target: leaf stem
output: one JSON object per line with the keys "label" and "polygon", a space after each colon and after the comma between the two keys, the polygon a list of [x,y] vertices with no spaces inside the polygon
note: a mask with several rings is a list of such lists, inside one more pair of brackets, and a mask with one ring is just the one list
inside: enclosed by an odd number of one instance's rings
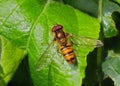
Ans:
{"label": "leaf stem", "polygon": [[[102,61],[103,51],[103,47],[99,47],[101,48],[98,48],[97,53],[97,65],[98,69],[97,73],[98,77],[99,86],[102,86],[102,75],[100,73],[102,72],[101,67]],[[99,38],[103,43],[104,37],[102,26],[102,11],[103,7],[102,9],[103,5],[103,0],[99,0],[98,5],[99,5],[98,12],[98,18],[100,22],[100,27],[101,25],[100,29],[100,31],[101,29]]]}
{"label": "leaf stem", "polygon": [[103,1],[101,0],[98,1],[98,7],[99,5],[98,10],[98,18],[101,24],[102,18],[102,9],[103,3],[102,5]]}

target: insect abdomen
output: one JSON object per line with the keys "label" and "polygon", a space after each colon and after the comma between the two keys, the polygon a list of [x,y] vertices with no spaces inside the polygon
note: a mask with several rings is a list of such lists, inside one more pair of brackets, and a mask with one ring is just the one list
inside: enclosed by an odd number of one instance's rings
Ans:
{"label": "insect abdomen", "polygon": [[73,52],[73,50],[70,44],[68,43],[67,42],[66,46],[62,46],[61,44],[60,48],[61,52],[64,57],[69,64],[73,64],[75,61],[75,56]]}

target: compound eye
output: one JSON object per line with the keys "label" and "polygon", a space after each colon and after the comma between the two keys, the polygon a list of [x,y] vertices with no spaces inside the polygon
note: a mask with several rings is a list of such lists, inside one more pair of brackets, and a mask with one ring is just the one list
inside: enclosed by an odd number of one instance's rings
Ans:
{"label": "compound eye", "polygon": [[63,28],[63,26],[61,25],[56,25],[52,28],[52,32],[54,32]]}

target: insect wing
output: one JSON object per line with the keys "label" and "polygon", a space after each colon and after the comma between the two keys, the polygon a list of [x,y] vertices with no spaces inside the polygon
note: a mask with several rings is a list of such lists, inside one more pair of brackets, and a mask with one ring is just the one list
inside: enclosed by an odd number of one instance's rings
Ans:
{"label": "insect wing", "polygon": [[78,46],[82,46],[83,45],[87,47],[87,46],[94,47],[99,47],[103,46],[103,43],[99,40],[93,38],[85,37],[80,36],[70,35],[70,41],[74,44]]}
{"label": "insect wing", "polygon": [[46,67],[51,63],[51,59],[54,55],[55,49],[55,45],[54,47],[53,41],[46,49],[42,54],[38,61],[36,65],[36,70],[39,71],[40,71]]}

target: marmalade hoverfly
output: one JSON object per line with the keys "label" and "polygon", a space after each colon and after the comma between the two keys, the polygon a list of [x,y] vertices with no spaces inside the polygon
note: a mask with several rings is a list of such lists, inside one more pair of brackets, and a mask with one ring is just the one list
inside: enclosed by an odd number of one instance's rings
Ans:
{"label": "marmalade hoverfly", "polygon": [[[74,41],[76,45],[80,45],[83,44],[87,46],[91,46],[98,47],[103,46],[103,43],[99,40],[91,38],[83,37],[78,37],[72,34],[65,33],[63,29],[63,26],[61,25],[56,25],[52,28],[52,32],[54,33],[54,38],[52,42],[47,48],[41,56],[39,60],[38,59],[37,68],[38,71],[42,69],[48,65],[49,62],[50,64],[50,60],[53,55],[51,56],[50,57],[49,53],[52,47],[53,42],[56,41],[59,46],[59,48],[58,48],[60,52],[63,56],[64,58],[68,63],[69,64],[73,64],[77,62],[75,56],[76,58],[75,52],[74,54],[74,50],[72,46],[72,42],[74,45]],[[90,42],[93,44],[88,43],[91,41],[92,41],[94,42]],[[94,44],[96,41],[97,43],[96,45]],[[71,38],[71,40],[68,39]],[[78,41],[75,41],[76,40]]]}

